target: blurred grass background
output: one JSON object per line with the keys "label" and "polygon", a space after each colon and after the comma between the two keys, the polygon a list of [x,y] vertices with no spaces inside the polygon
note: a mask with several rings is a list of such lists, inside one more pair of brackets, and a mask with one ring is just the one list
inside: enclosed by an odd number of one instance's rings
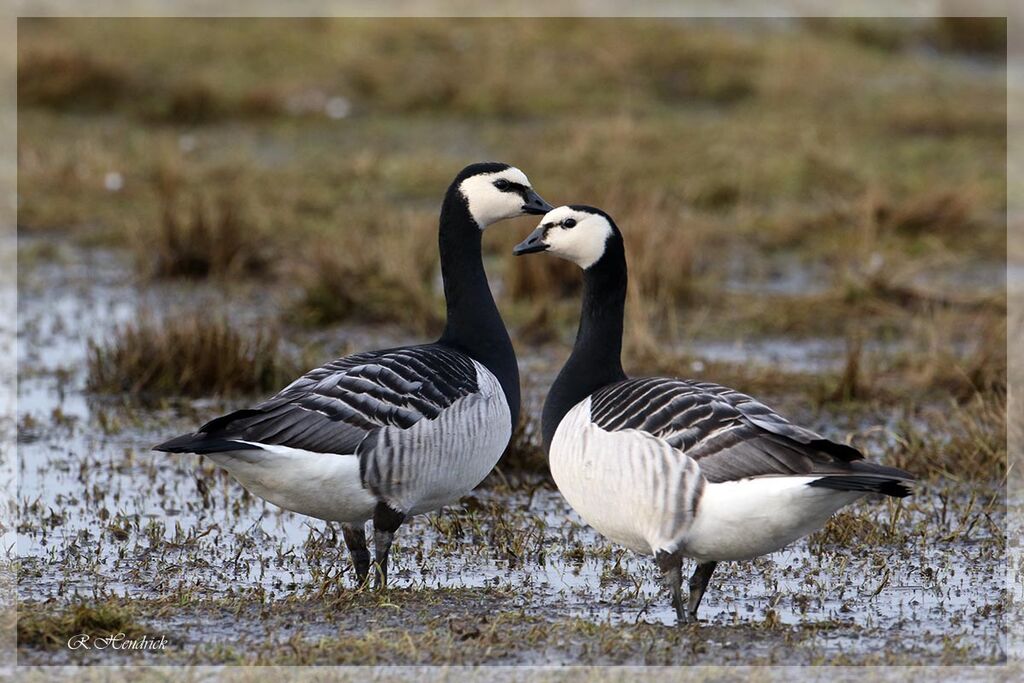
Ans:
{"label": "blurred grass background", "polygon": [[[966,406],[964,435],[989,434],[984,457],[999,458],[1004,426],[1006,355],[1006,160],[1005,19],[642,20],[638,19],[20,19],[18,39],[19,231],[123,249],[133,257],[141,283],[187,278],[226,288],[243,279],[290,294],[275,315],[288,329],[387,324],[419,336],[439,331],[442,309],[435,242],[438,204],[450,178],[468,162],[495,158],[521,167],[550,203],[593,203],[611,212],[626,235],[631,271],[627,369],[712,378],[747,391],[779,392],[815,404],[864,401],[913,408],[928,400]],[[551,259],[510,257],[510,248],[531,226],[525,221],[488,231],[489,272],[521,356],[545,348],[562,358],[575,330],[579,273]],[[847,355],[836,372],[793,372],[763,363],[703,359],[700,343],[741,339],[820,339],[842,339]],[[134,329],[109,354],[95,348],[94,384],[120,391],[137,384],[139,358],[156,358],[164,348],[172,375],[183,358],[205,357],[159,339],[160,329]],[[252,349],[225,331],[194,335]]]}

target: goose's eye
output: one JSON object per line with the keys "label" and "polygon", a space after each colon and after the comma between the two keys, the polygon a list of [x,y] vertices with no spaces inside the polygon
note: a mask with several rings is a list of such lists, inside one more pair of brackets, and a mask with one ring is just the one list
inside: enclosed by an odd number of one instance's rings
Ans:
{"label": "goose's eye", "polygon": [[509,189],[510,185],[509,181],[502,179],[498,179],[493,183],[495,187],[501,191],[505,191],[505,190]]}
{"label": "goose's eye", "polygon": [[574,218],[566,218],[562,223],[563,227],[568,229],[576,226],[577,222]]}

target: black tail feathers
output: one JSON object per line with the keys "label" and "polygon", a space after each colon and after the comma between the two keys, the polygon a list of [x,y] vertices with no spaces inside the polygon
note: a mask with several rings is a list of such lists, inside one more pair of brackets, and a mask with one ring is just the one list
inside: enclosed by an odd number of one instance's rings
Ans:
{"label": "black tail feathers", "polygon": [[157,451],[175,453],[188,453],[203,454],[230,451],[238,451],[254,449],[259,450],[258,446],[253,445],[218,437],[213,437],[203,432],[197,432],[179,436],[154,446],[152,450]]}
{"label": "black tail feathers", "polygon": [[910,480],[886,478],[876,475],[856,475],[845,475],[825,476],[809,483],[811,487],[827,488],[839,491],[858,491],[878,493],[898,498],[902,498],[911,495]]}

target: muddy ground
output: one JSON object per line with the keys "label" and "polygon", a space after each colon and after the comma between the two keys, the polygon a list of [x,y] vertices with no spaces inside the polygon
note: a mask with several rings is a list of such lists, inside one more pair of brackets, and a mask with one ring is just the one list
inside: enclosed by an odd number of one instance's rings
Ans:
{"label": "muddy ground", "polygon": [[[151,453],[150,446],[232,406],[212,399],[143,402],[91,395],[84,390],[87,343],[110,335],[119,323],[187,306],[233,306],[257,325],[263,298],[258,287],[210,288],[188,284],[151,286],[134,282],[130,265],[120,253],[65,245],[57,236],[44,251],[34,237],[19,245],[26,258],[19,274],[18,529],[19,664],[282,664],[929,664],[1001,663],[1008,657],[1003,623],[1013,602],[1006,581],[1005,515],[1000,488],[980,492],[949,481],[925,487],[903,503],[865,499],[824,531],[767,558],[721,565],[703,602],[700,625],[678,627],[653,562],[605,542],[585,526],[541,475],[499,471],[460,506],[412,520],[397,536],[392,586],[385,594],[353,590],[346,552],[337,529],[263,503],[200,458]],[[166,638],[162,651],[69,650],[67,638],[99,624],[137,637]],[[785,346],[787,363],[840,364],[833,339]],[[396,340],[385,331],[338,331],[330,343],[381,346]],[[534,386],[547,382],[558,360],[542,355],[522,359]],[[753,345],[743,352],[766,363],[779,362],[769,347]],[[734,343],[708,344],[708,357]],[[879,443],[896,436],[880,429]],[[5,546],[15,542],[13,529],[5,535]]]}

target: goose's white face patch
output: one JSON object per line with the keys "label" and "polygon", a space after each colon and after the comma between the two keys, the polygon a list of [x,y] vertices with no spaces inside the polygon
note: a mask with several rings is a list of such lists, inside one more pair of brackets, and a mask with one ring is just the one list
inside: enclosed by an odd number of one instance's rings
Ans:
{"label": "goose's white face patch", "polygon": [[[462,181],[459,186],[460,193],[466,198],[470,214],[481,230],[498,221],[523,215],[524,198],[516,188],[520,186],[531,188],[528,178],[522,171],[513,166],[499,172],[474,175]],[[503,190],[494,184],[503,181],[509,184],[509,189]]]}
{"label": "goose's white face patch", "polygon": [[614,233],[610,222],[601,215],[575,210],[567,206],[557,208],[545,215],[541,221],[540,226],[550,226],[545,233],[544,243],[548,245],[547,251],[575,263],[583,269],[587,269],[601,258],[604,252],[608,238]]}

